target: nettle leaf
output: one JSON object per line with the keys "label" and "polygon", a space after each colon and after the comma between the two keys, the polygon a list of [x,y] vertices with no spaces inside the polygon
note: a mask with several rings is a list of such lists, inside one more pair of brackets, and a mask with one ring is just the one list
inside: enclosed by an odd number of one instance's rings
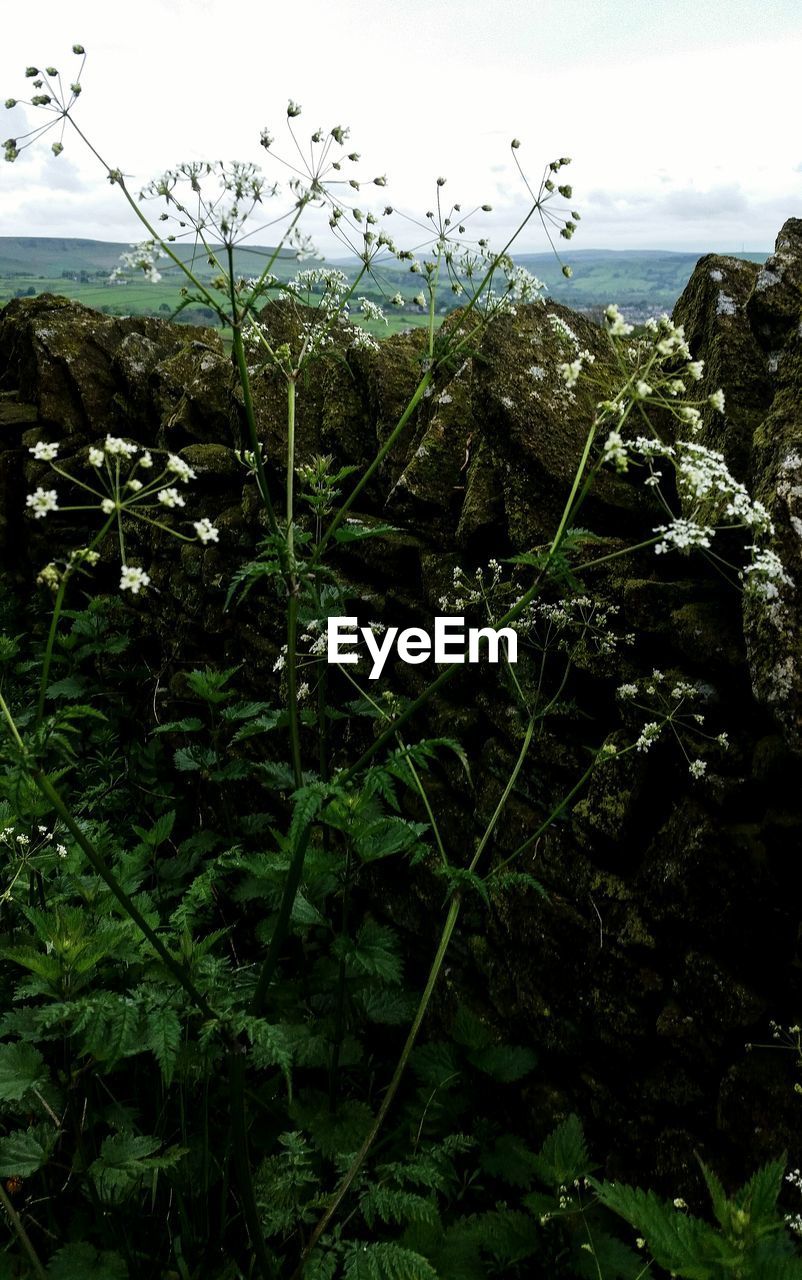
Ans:
{"label": "nettle leaf", "polygon": [[9,1177],[18,1176],[24,1178],[30,1177],[44,1165],[49,1155],[49,1149],[41,1140],[41,1136],[37,1136],[38,1131],[19,1129],[0,1139],[0,1177]]}
{"label": "nettle leaf", "polygon": [[748,1212],[754,1226],[776,1221],[777,1203],[785,1170],[785,1157],[761,1167],[735,1195],[734,1201],[737,1208]]}
{"label": "nettle leaf", "polygon": [[48,1072],[41,1054],[33,1045],[22,1042],[0,1044],[0,1100],[9,1101],[19,1101],[28,1090],[42,1084],[48,1080]]}
{"label": "nettle leaf", "polygon": [[721,1238],[704,1222],[660,1200],[653,1192],[607,1182],[599,1184],[593,1181],[593,1186],[601,1203],[628,1221],[646,1240],[650,1250],[659,1265],[690,1280],[712,1280],[718,1270],[713,1261],[722,1254],[719,1245]]}
{"label": "nettle leaf", "polygon": [[129,1274],[127,1265],[119,1254],[115,1252],[98,1250],[92,1245],[87,1243],[67,1244],[53,1254],[50,1260],[47,1271],[48,1280],[128,1280]]}
{"label": "nettle leaf", "polygon": [[234,696],[234,691],[226,688],[229,681],[237,671],[239,667],[235,666],[223,671],[215,671],[211,669],[202,670],[195,670],[186,676],[186,680],[189,687],[198,697],[212,705],[217,705],[226,701]]}
{"label": "nettle leaf", "polygon": [[312,1142],[326,1157],[341,1158],[358,1150],[373,1121],[373,1114],[367,1103],[356,1100],[345,1100],[335,1113],[331,1111],[328,1096],[318,1091],[306,1090],[291,1102],[288,1111],[295,1123],[308,1134]]}
{"label": "nettle leaf", "polygon": [[389,534],[395,534],[399,532],[398,528],[389,524],[376,524],[370,525],[355,521],[353,524],[349,522],[338,527],[335,531],[333,537],[336,542],[344,544]]}
{"label": "nettle leaf", "polygon": [[197,717],[186,717],[179,720],[167,722],[158,726],[152,730],[152,734],[157,735],[176,732],[191,733],[200,731],[204,728],[203,721]]}
{"label": "nettle leaf", "polygon": [[576,1114],[572,1114],[547,1137],[535,1159],[535,1169],[540,1180],[551,1189],[570,1185],[576,1179],[587,1175],[591,1167],[581,1122]]}
{"label": "nettle leaf", "polygon": [[172,832],[176,816],[175,809],[161,815],[149,830],[132,824],[132,829],[149,849],[156,849],[161,844],[168,839]]}
{"label": "nettle leaf", "polygon": [[48,699],[56,700],[62,698],[81,697],[86,691],[88,682],[86,678],[78,675],[73,675],[49,684],[46,695]]}
{"label": "nettle leaf", "polygon": [[354,848],[363,862],[370,862],[407,851],[418,845],[421,836],[428,830],[427,824],[413,822],[394,816],[387,816],[360,827],[354,831]]}
{"label": "nettle leaf", "polygon": [[534,1175],[535,1163],[535,1155],[517,1135],[508,1133],[503,1135],[495,1142],[491,1151],[484,1152],[481,1157],[481,1168],[512,1186],[526,1188],[531,1184]]}
{"label": "nettle leaf", "polygon": [[474,1067],[501,1083],[511,1083],[520,1079],[534,1069],[537,1064],[537,1056],[531,1049],[521,1046],[513,1046],[499,1045],[468,1052],[468,1059]]}
{"label": "nettle leaf", "polygon": [[101,1199],[108,1203],[118,1203],[139,1188],[145,1177],[154,1171],[169,1169],[187,1154],[188,1148],[172,1147],[159,1156],[154,1154],[162,1143],[158,1137],[122,1133],[105,1138],[102,1144],[100,1155],[89,1167],[89,1172]]}
{"label": "nettle leaf", "polygon": [[369,919],[362,926],[353,940],[341,935],[335,942],[331,950],[337,957],[344,956],[347,968],[352,971],[378,977],[393,985],[400,985],[402,978],[402,961],[397,936],[391,928]]}

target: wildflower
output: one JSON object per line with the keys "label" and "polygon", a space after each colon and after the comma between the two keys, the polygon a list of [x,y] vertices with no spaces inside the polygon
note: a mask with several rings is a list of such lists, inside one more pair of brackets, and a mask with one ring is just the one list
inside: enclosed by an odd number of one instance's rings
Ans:
{"label": "wildflower", "polygon": [[103,450],[95,447],[90,447],[88,453],[88,458],[89,464],[93,467],[98,468],[102,466],[104,461],[104,454]]}
{"label": "wildflower", "polygon": [[654,532],[664,534],[663,540],[655,546],[656,555],[666,553],[673,547],[681,551],[686,551],[693,547],[709,548],[714,529],[700,525],[693,520],[678,517],[668,526],[664,525],[655,528]]}
{"label": "wildflower", "polygon": [[680,1210],[687,1209],[687,1204],[685,1200],[681,1197],[677,1197],[673,1199],[673,1204],[675,1208]]}
{"label": "wildflower", "polygon": [[219,541],[219,530],[213,525],[209,519],[204,517],[199,521],[193,523],[198,537],[202,543],[215,542]]}
{"label": "wildflower", "polygon": [[626,336],[632,333],[634,327],[625,321],[617,305],[611,304],[605,309],[605,318],[608,330],[611,336]]}
{"label": "wildflower", "polygon": [[148,469],[153,466],[153,460],[150,451],[146,450],[145,451],[139,460],[139,467]]}
{"label": "wildflower", "polygon": [[643,752],[649,751],[659,735],[661,727],[658,722],[649,722],[643,726],[640,736],[635,744],[636,750]]}
{"label": "wildflower", "polygon": [[66,858],[68,853],[67,848],[62,844],[58,844],[56,847],[56,852],[60,858]]}
{"label": "wildflower", "polygon": [[138,451],[138,446],[128,442],[119,437],[115,437],[107,434],[105,441],[104,448],[106,453],[112,456],[132,456]]}
{"label": "wildflower", "polygon": [[704,361],[702,360],[688,362],[686,369],[687,374],[695,381],[699,381],[703,375]]}
{"label": "wildflower", "polygon": [[171,508],[185,505],[185,501],[176,488],[170,487],[159,491],[157,495],[158,501],[167,507]]}
{"label": "wildflower", "polygon": [[724,414],[725,404],[723,389],[719,389],[708,397],[708,403],[718,412]]}
{"label": "wildflower", "polygon": [[145,571],[138,567],[123,565],[121,567],[120,589],[123,591],[128,590],[134,595],[138,594],[143,587],[147,587],[150,582],[150,577]]}
{"label": "wildflower", "polygon": [[101,511],[107,516],[112,514],[117,509],[117,505],[113,499],[107,497],[102,499],[100,506],[101,506]]}
{"label": "wildflower", "polygon": [[638,692],[638,688],[637,684],[631,683],[625,683],[618,687],[616,693],[618,697],[624,698],[637,696]]}
{"label": "wildflower", "polygon": [[619,431],[612,430],[609,434],[603,448],[602,459],[604,463],[610,463],[615,466],[616,470],[622,473],[627,471],[629,461],[626,447]]}
{"label": "wildflower", "polygon": [[58,456],[59,443],[47,443],[40,441],[28,449],[36,460],[49,462],[54,460]]}
{"label": "wildflower", "polygon": [[132,491],[137,492],[143,488],[143,482],[136,478],[132,478],[127,481],[127,487],[131,489]]}
{"label": "wildflower", "polygon": [[40,485],[33,494],[29,494],[26,499],[26,506],[32,510],[36,519],[45,517],[49,512],[58,510],[57,492],[51,489],[45,492]]}
{"label": "wildflower", "polygon": [[638,380],[635,385],[635,392],[638,398],[644,399],[651,395],[653,388],[648,383],[643,380]]}
{"label": "wildflower", "polygon": [[421,290],[412,300],[414,304],[420,307],[425,307],[426,303],[426,298]]}
{"label": "wildflower", "polygon": [[557,367],[557,371],[568,389],[573,388],[577,382],[582,369],[582,361],[580,357],[573,361],[560,363]]}
{"label": "wildflower", "polygon": [[705,761],[698,759],[690,763],[689,768],[689,772],[691,776],[698,779],[704,776],[707,769],[707,765]]}
{"label": "wildflower", "polygon": [[169,454],[166,469],[176,475],[178,479],[185,483],[196,477],[195,471],[182,459],[175,455]]}

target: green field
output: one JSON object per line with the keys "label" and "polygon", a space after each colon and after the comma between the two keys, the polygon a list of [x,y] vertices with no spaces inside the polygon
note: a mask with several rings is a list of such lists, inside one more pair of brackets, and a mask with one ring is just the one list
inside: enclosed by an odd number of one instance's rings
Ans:
{"label": "green field", "polygon": [[[0,307],[16,296],[51,293],[69,297],[109,314],[173,316],[182,302],[181,287],[185,280],[178,266],[159,266],[164,278],[155,285],[134,277],[126,282],[108,280],[126,245],[92,240],[0,237]],[[692,272],[700,254],[656,251],[586,251],[566,253],[563,258],[574,270],[571,280],[565,278],[553,254],[520,254],[515,260],[543,280],[551,297],[577,310],[593,310],[614,301],[630,313],[630,318],[644,319],[647,315],[671,310]],[[380,305],[399,290],[407,300],[402,308],[388,308],[388,325],[367,321],[364,326],[371,332],[384,335],[427,323],[425,314],[412,300],[420,288],[420,277],[394,263],[360,292]],[[237,250],[235,270],[244,275],[257,275],[271,250]],[[185,322],[216,324],[212,308],[192,304],[177,317]],[[299,269],[294,257],[281,257],[274,268],[277,275],[287,279]],[[197,277],[207,282],[215,272],[203,256],[193,255]],[[458,303],[455,297],[445,290],[438,311],[439,318]],[[331,263],[352,276],[357,268],[354,260]],[[193,258],[192,246],[176,246],[176,250],[185,261]],[[737,256],[760,262],[767,254],[745,253]]]}

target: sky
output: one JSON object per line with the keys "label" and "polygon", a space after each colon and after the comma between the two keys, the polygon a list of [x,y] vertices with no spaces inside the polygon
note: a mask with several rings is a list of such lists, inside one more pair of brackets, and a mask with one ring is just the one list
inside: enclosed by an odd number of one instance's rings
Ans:
{"label": "sky", "polygon": [[[324,0],[101,0],[35,0],[7,14],[0,54],[0,102],[31,94],[24,67],[55,65],[69,80],[77,65],[72,43],[84,44],[88,56],[74,119],[107,163],[124,171],[133,190],[178,161],[226,158],[262,163],[271,182],[287,174],[258,143],[265,126],[276,136],[275,152],[290,155],[285,109],[290,98],[304,107],[294,124],[302,138],[321,125],[347,124],[363,176],[387,175],[387,188],[362,188],[363,208],[374,198],[420,218],[432,205],[437,177],[447,177],[443,193],[466,209],[489,202],[494,212],[476,215],[470,228],[500,246],[527,208],[527,194],[514,165],[510,140],[522,142],[516,154],[529,178],[539,183],[544,163],[560,155],[573,158],[559,178],[572,184],[571,206],[583,215],[571,249],[768,250],[785,218],[802,215],[802,134],[799,129],[798,70],[802,62],[802,8],[797,0]],[[49,150],[56,133],[23,151],[15,164],[0,164],[0,235],[142,240],[137,222],[87,146],[68,129],[58,158]],[[18,106],[6,112],[1,138],[21,135],[43,115]],[[549,247],[535,219],[518,241],[518,251],[535,252]],[[330,258],[339,256],[322,217],[311,215],[315,243]]]}

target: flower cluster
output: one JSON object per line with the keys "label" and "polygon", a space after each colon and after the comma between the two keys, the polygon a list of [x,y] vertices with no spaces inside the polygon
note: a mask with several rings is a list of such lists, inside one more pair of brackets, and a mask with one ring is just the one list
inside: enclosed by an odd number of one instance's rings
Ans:
{"label": "flower cluster", "polygon": [[631,708],[650,718],[643,723],[634,744],[635,750],[641,753],[648,752],[667,730],[673,734],[687,763],[690,776],[695,779],[701,779],[707,772],[707,760],[696,754],[692,759],[687,748],[690,742],[707,744],[725,750],[729,748],[729,740],[725,731],[712,736],[704,731],[705,714],[696,708],[705,703],[711,692],[709,687],[667,674],[656,669],[649,676],[621,684],[617,690],[617,697]]}
{"label": "flower cluster", "polygon": [[41,870],[53,861],[67,859],[69,850],[60,840],[55,830],[40,824],[21,832],[17,826],[10,825],[0,829],[0,846],[4,846],[8,854],[6,860],[6,871],[10,878],[0,893],[0,903],[11,901],[16,886],[21,877],[23,893],[28,894],[28,874],[35,870]]}
{"label": "flower cluster", "polygon": [[219,531],[207,517],[193,522],[194,538],[162,523],[158,513],[185,507],[185,499],[177,484],[187,485],[197,477],[194,469],[179,455],[169,453],[159,471],[151,451],[121,437],[108,434],[102,444],[88,447],[86,461],[94,477],[95,483],[74,476],[57,462],[60,447],[58,443],[38,442],[28,450],[37,461],[48,463],[56,474],[71,482],[92,498],[91,502],[61,507],[56,489],[46,489],[40,486],[26,498],[26,506],[37,520],[54,511],[99,511],[107,520],[91,545],[73,554],[67,563],[67,569],[95,564],[99,555],[95,549],[113,522],[117,523],[123,561],[119,588],[135,595],[150,584],[150,576],[142,568],[127,564],[125,553],[125,527],[121,518],[126,515],[162,529],[183,541],[198,541],[203,544],[219,541]]}

